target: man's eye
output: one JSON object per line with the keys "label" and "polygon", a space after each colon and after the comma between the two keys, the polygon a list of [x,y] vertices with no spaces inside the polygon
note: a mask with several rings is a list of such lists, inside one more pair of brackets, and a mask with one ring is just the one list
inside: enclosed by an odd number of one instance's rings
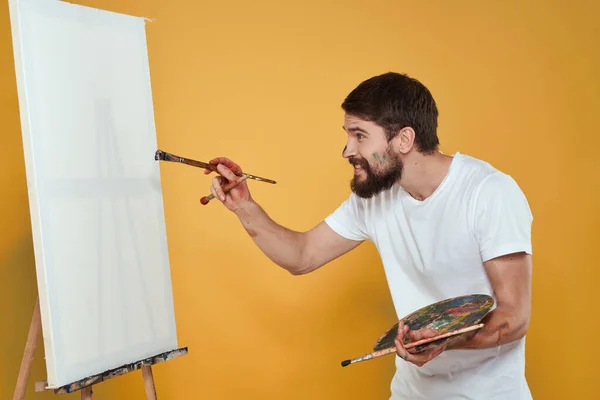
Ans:
{"label": "man's eye", "polygon": [[360,140],[364,138],[364,135],[360,134],[357,134],[357,139]]}

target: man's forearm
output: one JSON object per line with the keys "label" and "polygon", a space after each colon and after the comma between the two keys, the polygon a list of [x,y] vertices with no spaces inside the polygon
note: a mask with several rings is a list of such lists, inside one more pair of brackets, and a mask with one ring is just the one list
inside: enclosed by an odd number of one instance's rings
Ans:
{"label": "man's forearm", "polygon": [[273,221],[263,209],[256,203],[251,201],[241,206],[235,212],[246,231],[265,255],[275,263],[293,274],[300,274],[306,267],[306,258],[304,252],[304,235],[300,232],[296,232],[282,226]]}
{"label": "man's forearm", "polygon": [[465,335],[450,341],[447,350],[468,349],[481,349],[494,347],[518,340],[524,336],[528,328],[528,317],[521,311],[520,313],[515,310],[504,309],[500,306],[495,309],[482,321],[485,326],[471,335]]}

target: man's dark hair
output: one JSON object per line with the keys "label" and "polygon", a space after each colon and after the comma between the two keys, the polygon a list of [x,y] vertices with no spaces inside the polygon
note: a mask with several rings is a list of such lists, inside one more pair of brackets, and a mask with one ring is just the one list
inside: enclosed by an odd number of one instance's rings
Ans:
{"label": "man's dark hair", "polygon": [[415,142],[420,152],[430,154],[437,150],[439,143],[437,135],[437,126],[438,110],[434,99],[429,90],[417,80],[406,75],[392,72],[388,72],[368,79],[358,85],[347,97],[341,105],[346,113],[365,120],[371,121],[381,126],[386,131],[388,142],[404,127],[411,127],[415,132]]}

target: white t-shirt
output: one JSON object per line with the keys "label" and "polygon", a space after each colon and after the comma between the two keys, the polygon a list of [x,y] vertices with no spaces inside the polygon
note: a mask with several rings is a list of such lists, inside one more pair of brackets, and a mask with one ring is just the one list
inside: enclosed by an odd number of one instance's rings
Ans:
{"label": "white t-shirt", "polygon": [[[446,177],[432,195],[423,201],[416,200],[398,185],[369,199],[362,199],[353,193],[325,220],[332,229],[343,237],[353,240],[371,240],[377,248],[381,257],[398,319],[428,304],[452,297],[470,294],[489,294],[496,300],[482,262],[506,254],[524,251],[531,254],[531,227],[533,218],[526,198],[514,179],[485,162],[463,154],[455,153]],[[509,344],[488,349],[446,351],[420,368],[396,356],[396,373],[391,384],[391,399],[449,399],[519,400],[532,398],[525,377],[525,338]]]}

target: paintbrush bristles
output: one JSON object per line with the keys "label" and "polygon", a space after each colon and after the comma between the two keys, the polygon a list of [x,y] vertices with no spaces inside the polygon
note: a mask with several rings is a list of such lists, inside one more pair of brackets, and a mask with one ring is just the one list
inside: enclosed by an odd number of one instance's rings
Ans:
{"label": "paintbrush bristles", "polygon": [[353,363],[364,361],[394,353],[396,353],[396,348],[394,347],[390,347],[392,348],[388,348],[374,352],[366,354],[356,358],[342,362],[342,367],[344,367]]}
{"label": "paintbrush bristles", "polygon": [[157,150],[155,154],[155,160],[160,160],[172,162],[177,162],[201,168],[208,169],[213,171],[217,171],[217,166],[199,161],[188,159],[166,152],[159,150]]}

